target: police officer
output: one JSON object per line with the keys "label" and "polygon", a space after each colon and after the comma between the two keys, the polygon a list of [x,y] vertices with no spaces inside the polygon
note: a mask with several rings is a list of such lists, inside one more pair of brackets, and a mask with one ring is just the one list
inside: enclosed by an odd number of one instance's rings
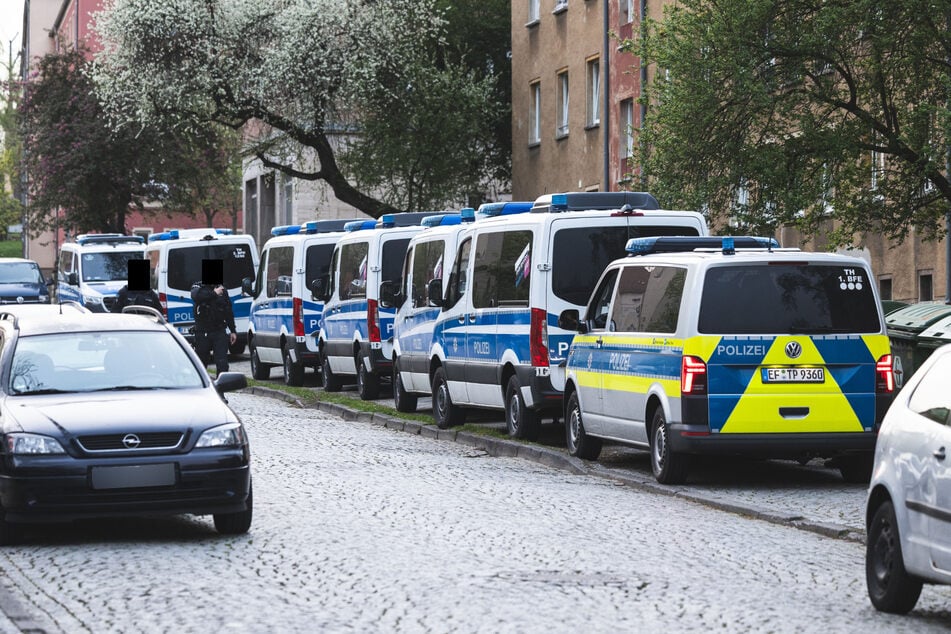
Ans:
{"label": "police officer", "polygon": [[[229,345],[234,344],[237,338],[235,321],[230,299],[224,286],[220,284],[214,285],[197,283],[192,287],[191,292],[195,313],[195,349],[202,361],[207,363],[208,353],[212,352],[218,374],[229,370],[228,355]],[[230,329],[230,336],[226,330]]]}
{"label": "police officer", "polygon": [[161,312],[162,308],[159,298],[156,292],[152,288],[147,289],[130,291],[127,283],[118,291],[115,302],[110,312],[120,313],[125,306],[132,305],[139,305],[151,307]]}

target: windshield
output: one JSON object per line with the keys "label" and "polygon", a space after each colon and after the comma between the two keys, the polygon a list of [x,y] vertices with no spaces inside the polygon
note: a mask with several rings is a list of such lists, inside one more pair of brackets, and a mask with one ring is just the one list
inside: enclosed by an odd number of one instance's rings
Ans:
{"label": "windshield", "polygon": [[82,280],[86,282],[103,281],[124,281],[128,279],[128,269],[127,262],[132,259],[143,259],[145,256],[144,251],[120,251],[85,253],[81,255]]}
{"label": "windshield", "polygon": [[170,333],[163,331],[120,331],[115,332],[49,334],[21,337],[17,340],[8,381],[9,391],[14,394],[100,391],[104,390],[200,388],[204,385],[201,374],[185,350]]}
{"label": "windshield", "polygon": [[14,262],[0,264],[0,283],[7,284],[43,284],[43,279],[39,267],[35,263],[29,262]]}

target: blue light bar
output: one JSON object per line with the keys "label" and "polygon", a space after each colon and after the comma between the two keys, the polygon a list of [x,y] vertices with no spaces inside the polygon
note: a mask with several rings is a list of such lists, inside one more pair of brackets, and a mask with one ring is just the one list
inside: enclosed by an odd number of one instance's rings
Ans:
{"label": "blue light bar", "polygon": [[374,220],[366,220],[364,221],[358,220],[349,222],[344,227],[344,231],[350,232],[376,228],[378,222]]}
{"label": "blue light bar", "polygon": [[734,237],[722,237],[722,253],[725,255],[735,255]]}
{"label": "blue light bar", "polygon": [[309,221],[300,226],[304,231],[309,234],[318,232],[318,221]]}
{"label": "blue light bar", "polygon": [[564,211],[568,209],[567,194],[552,194],[550,208],[553,211]]}
{"label": "blue light bar", "polygon": [[461,224],[462,219],[461,214],[453,213],[449,213],[445,214],[437,214],[423,218],[419,225],[429,228],[440,226],[444,226],[457,225]]}
{"label": "blue light bar", "polygon": [[108,244],[127,243],[144,244],[145,240],[142,236],[132,235],[132,236],[116,233],[107,233],[103,234],[81,234],[76,237],[76,242],[81,245],[92,244]]}
{"label": "blue light bar", "polygon": [[271,233],[274,236],[292,235],[297,234],[301,232],[302,227],[298,225],[287,225],[283,226],[279,226],[272,228]]}
{"label": "blue light bar", "polygon": [[533,203],[525,202],[498,202],[494,203],[485,203],[480,206],[476,216],[481,218],[503,216],[519,214],[530,211]]}
{"label": "blue light bar", "polygon": [[660,236],[656,237],[633,238],[627,242],[625,249],[630,256],[646,255],[652,253],[686,252],[701,249],[720,250],[725,254],[734,254],[736,248],[759,249],[769,249],[780,248],[779,242],[773,238],[746,236],[725,237],[709,236]]}
{"label": "blue light bar", "polygon": [[460,221],[466,223],[475,221],[475,215],[476,213],[474,209],[470,207],[460,209]]}
{"label": "blue light bar", "polygon": [[376,227],[381,228],[391,228],[395,226],[396,222],[394,216],[391,214],[384,214],[379,220],[376,224]]}

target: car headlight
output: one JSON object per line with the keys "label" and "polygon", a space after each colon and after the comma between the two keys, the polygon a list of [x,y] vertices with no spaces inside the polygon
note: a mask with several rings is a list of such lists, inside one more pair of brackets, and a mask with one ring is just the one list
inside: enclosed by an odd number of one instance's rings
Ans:
{"label": "car headlight", "polygon": [[88,295],[84,294],[83,299],[85,304],[89,304],[102,305],[103,299],[101,295]]}
{"label": "car headlight", "polygon": [[243,428],[240,423],[231,423],[209,429],[202,433],[196,444],[196,448],[222,447],[241,446],[245,443],[245,436]]}
{"label": "car headlight", "polygon": [[20,455],[59,454],[64,454],[65,451],[59,441],[51,437],[36,434],[26,433],[13,433],[6,436],[7,449],[9,454]]}

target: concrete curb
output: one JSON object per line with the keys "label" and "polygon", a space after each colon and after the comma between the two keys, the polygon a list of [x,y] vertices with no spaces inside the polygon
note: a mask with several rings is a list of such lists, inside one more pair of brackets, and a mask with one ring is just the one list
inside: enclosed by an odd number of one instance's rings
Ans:
{"label": "concrete curb", "polygon": [[538,445],[451,429],[443,431],[432,425],[409,421],[386,414],[362,412],[339,404],[319,401],[312,404],[305,404],[295,397],[276,389],[254,386],[243,391],[285,401],[298,407],[322,411],[349,421],[365,422],[424,437],[454,442],[482,450],[492,457],[517,457],[579,475],[586,475],[614,481],[641,491],[683,499],[718,510],[814,533],[826,537],[865,544],[865,533],[842,525],[812,520],[793,512],[787,514],[743,504],[725,501],[706,494],[678,487],[659,484],[651,477],[633,473],[620,473],[600,465],[569,456],[566,452]]}

